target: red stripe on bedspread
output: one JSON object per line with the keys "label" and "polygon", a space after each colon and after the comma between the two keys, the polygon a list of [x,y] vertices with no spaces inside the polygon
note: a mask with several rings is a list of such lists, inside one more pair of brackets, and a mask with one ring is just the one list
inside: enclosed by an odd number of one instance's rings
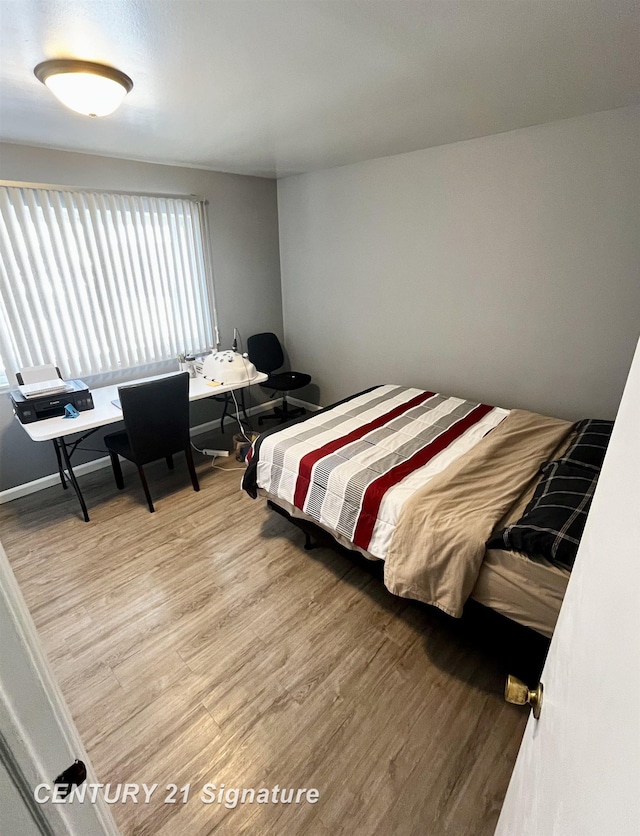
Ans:
{"label": "red stripe on bedspread", "polygon": [[353,541],[358,546],[364,549],[368,548],[375,525],[382,500],[386,492],[414,471],[425,465],[492,410],[492,406],[480,404],[466,416],[404,462],[393,468],[370,484],[365,490],[362,506],[355,529]]}
{"label": "red stripe on bedspread", "polygon": [[370,432],[383,426],[387,423],[434,396],[434,392],[423,392],[405,403],[398,406],[368,423],[354,430],[348,434],[328,442],[323,446],[303,456],[299,465],[294,498],[294,505],[303,511],[311,480],[311,472],[314,465],[322,458],[353,442],[358,440]]}

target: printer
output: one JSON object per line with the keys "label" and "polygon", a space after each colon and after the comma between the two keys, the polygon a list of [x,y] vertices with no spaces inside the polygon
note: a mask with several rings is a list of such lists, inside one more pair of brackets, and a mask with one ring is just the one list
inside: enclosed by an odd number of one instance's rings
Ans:
{"label": "printer", "polygon": [[55,417],[59,417],[65,415],[65,406],[69,404],[79,411],[86,411],[94,408],[93,398],[87,386],[83,381],[77,379],[64,381],[65,386],[63,391],[52,392],[27,396],[19,389],[11,391],[10,395],[14,410],[20,421],[24,424]]}

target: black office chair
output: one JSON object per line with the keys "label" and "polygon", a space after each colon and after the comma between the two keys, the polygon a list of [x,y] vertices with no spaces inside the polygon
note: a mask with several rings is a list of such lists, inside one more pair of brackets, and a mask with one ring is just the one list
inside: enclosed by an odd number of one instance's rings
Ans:
{"label": "black office chair", "polygon": [[199,484],[192,456],[189,432],[189,373],[185,373],[119,388],[118,391],[126,430],[105,436],[104,440],[110,455],[117,488],[122,491],[124,484],[119,456],[136,463],[150,512],[155,511],[142,465],[165,457],[169,468],[173,470],[173,454],[184,450],[194,491],[199,491]]}
{"label": "black office chair", "polygon": [[276,334],[269,332],[255,334],[247,339],[247,349],[249,358],[258,370],[269,375],[269,379],[260,385],[264,388],[271,390],[273,394],[281,391],[283,399],[282,407],[275,407],[274,413],[260,416],[258,423],[262,424],[263,420],[272,420],[277,419],[281,423],[295,417],[305,414],[306,410],[301,407],[289,408],[287,400],[287,393],[301,388],[309,384],[312,376],[303,373],[291,371],[274,374],[284,363],[284,356],[281,345]]}

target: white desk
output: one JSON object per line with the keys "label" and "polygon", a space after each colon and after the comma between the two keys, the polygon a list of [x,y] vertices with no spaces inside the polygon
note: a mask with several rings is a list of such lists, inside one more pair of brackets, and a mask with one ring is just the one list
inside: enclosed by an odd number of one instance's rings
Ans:
{"label": "white desk", "polygon": [[[123,420],[122,411],[111,402],[118,399],[118,384],[91,390],[95,409],[80,412],[78,417],[74,419],[56,417],[21,425],[32,440],[37,442],[52,441],[54,445],[62,487],[67,490],[66,477],[71,482],[79,501],[85,521],[89,521],[86,505],[71,463],[71,457],[79,443],[98,429]],[[265,382],[269,376],[263,373],[259,373],[250,383],[212,385],[202,377],[189,379],[189,402],[217,396],[252,385]],[[159,375],[119,384],[122,387],[167,376],[168,375]],[[83,433],[82,437],[69,444],[65,438]]]}

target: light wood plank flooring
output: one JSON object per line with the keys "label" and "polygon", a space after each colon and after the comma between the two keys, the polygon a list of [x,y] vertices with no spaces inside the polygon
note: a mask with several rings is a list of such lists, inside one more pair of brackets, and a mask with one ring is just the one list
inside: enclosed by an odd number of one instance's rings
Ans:
{"label": "light wood plank flooring", "polygon": [[[473,612],[459,623],[425,606],[392,597],[369,566],[329,547],[305,553],[301,531],[239,491],[240,472],[215,470],[200,456],[201,493],[192,492],[183,461],[171,473],[161,464],[147,468],[157,513],[148,514],[135,472],[125,466],[126,491],[117,492],[108,469],[81,478],[92,520],[82,523],[73,494],[57,487],[0,507],[0,535],[100,781],[192,785],[188,804],[163,804],[158,791],[149,805],[117,804],[111,808],[123,834],[275,834],[385,836],[492,833],[526,721],[526,713],[504,703],[502,689],[510,654],[510,631],[502,619]],[[240,805],[235,809],[200,803],[199,790],[207,781],[232,787],[314,787],[321,793],[316,805]],[[527,647],[518,635],[521,656]]]}

